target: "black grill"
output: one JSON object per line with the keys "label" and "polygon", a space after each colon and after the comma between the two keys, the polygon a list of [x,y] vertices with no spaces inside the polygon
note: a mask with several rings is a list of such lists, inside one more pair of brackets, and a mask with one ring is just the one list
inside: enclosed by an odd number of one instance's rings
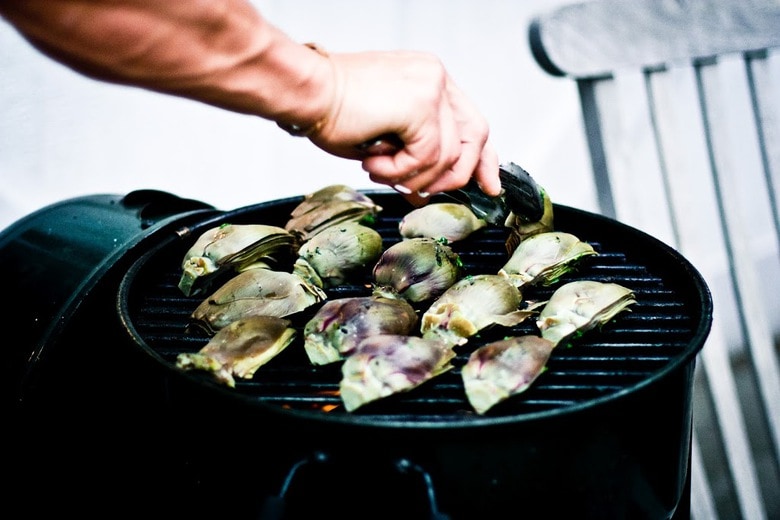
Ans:
{"label": "black grill", "polygon": [[[256,372],[253,380],[236,379],[236,387],[227,393],[243,400],[307,414],[312,413],[352,422],[370,421],[384,424],[469,423],[505,417],[520,418],[561,413],[617,397],[692,360],[701,347],[708,329],[708,292],[697,272],[674,250],[646,234],[612,220],[564,206],[555,205],[555,230],[570,232],[592,245],[599,255],[585,258],[575,270],[550,287],[530,287],[523,290],[525,301],[545,301],[560,284],[579,279],[618,283],[634,290],[638,302],[602,328],[556,348],[546,370],[527,391],[496,406],[483,417],[474,413],[466,398],[460,376],[460,368],[474,348],[507,335],[540,334],[532,318],[511,329],[499,327],[484,331],[456,350],[455,368],[411,391],[372,403],[354,412],[343,411],[338,393],[340,363],[318,367],[310,365],[303,349],[301,328],[316,310],[316,306],[291,318],[299,333],[292,345]],[[183,255],[202,231],[221,223],[263,223],[283,226],[292,210],[302,199],[291,198],[224,213],[166,237],[136,261],[122,281],[118,299],[120,311],[128,331],[143,349],[179,375],[225,390],[206,375],[195,372],[179,373],[174,366],[178,353],[198,351],[209,339],[188,329],[190,314],[206,294],[186,298],[177,287]],[[492,226],[451,247],[461,256],[467,274],[494,273],[507,261],[506,230]],[[412,208],[395,193],[367,192],[383,209],[374,226],[384,238],[386,247],[399,240],[398,222]],[[362,280],[327,291],[330,298],[368,295],[371,278],[367,272]],[[416,305],[421,314],[431,302]]]}

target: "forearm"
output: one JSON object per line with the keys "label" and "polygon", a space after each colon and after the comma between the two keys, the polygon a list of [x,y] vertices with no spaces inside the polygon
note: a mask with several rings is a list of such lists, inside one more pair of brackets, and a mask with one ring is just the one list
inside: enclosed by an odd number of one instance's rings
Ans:
{"label": "forearm", "polygon": [[95,78],[189,98],[233,111],[255,115],[283,123],[310,126],[326,115],[334,98],[331,66],[328,60],[305,46],[293,41],[263,18],[251,5],[243,0],[120,0],[116,1],[78,0],[0,0],[0,11],[28,40],[42,51],[83,74]]}

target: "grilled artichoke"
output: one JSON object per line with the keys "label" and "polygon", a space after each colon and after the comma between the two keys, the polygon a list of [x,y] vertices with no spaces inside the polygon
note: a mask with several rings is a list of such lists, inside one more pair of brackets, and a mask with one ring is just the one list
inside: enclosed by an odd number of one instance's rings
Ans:
{"label": "grilled artichoke", "polygon": [[305,309],[314,304],[326,299],[326,295],[316,280],[309,278],[304,266],[296,263],[292,273],[277,271],[262,267],[252,268],[241,272],[229,280],[199,304],[192,314],[193,324],[200,327],[210,334],[239,319],[255,315],[262,315],[278,317],[285,317]]}
{"label": "grilled artichoke", "polygon": [[304,326],[304,348],[312,364],[322,365],[338,361],[353,352],[362,339],[383,334],[409,334],[414,328],[418,320],[416,312],[408,301],[396,294],[376,290],[371,296],[342,298],[327,301]]}
{"label": "grilled artichoke", "polygon": [[480,274],[462,278],[441,294],[423,314],[421,322],[421,332],[424,337],[437,337],[454,346],[466,343],[469,338],[484,329],[496,325],[511,327],[521,322],[533,314],[533,309],[520,309],[523,299],[521,291],[506,278],[498,275]]}
{"label": "grilled artichoke", "polygon": [[403,238],[429,237],[436,239],[444,238],[449,242],[454,242],[465,239],[473,233],[487,226],[487,222],[483,219],[477,217],[469,207],[463,204],[451,202],[431,203],[413,210],[406,214],[399,223],[399,232]]}
{"label": "grilled artichoke", "polygon": [[546,364],[555,345],[551,341],[532,335],[525,335],[505,339],[484,345],[473,352],[462,369],[461,375],[468,400],[478,414],[483,414],[498,403],[525,391],[546,368]]}
{"label": "grilled artichoke", "polygon": [[383,209],[368,196],[346,185],[330,185],[305,196],[303,201],[291,212],[291,216],[284,228],[297,235],[305,242],[327,227],[351,221],[359,222],[373,219]]}
{"label": "grilled artichoke", "polygon": [[505,222],[505,227],[510,228],[510,232],[506,240],[505,245],[507,253],[511,255],[521,242],[529,237],[540,233],[554,231],[554,210],[553,203],[545,189],[539,186],[543,199],[544,212],[540,220],[535,222],[529,222],[512,213],[508,217]]}
{"label": "grilled artichoke", "polygon": [[635,295],[632,290],[615,283],[607,283],[589,280],[581,280],[567,283],[556,289],[539,314],[536,323],[542,337],[556,344],[597,327],[601,327],[621,312],[627,310],[630,305],[636,303]]}
{"label": "grilled artichoke", "polygon": [[582,241],[573,234],[553,231],[539,233],[529,237],[520,243],[498,274],[508,278],[519,287],[537,284],[547,286],[557,282],[564,275],[574,269],[579,262],[585,257],[598,254],[591,245]]}
{"label": "grilled artichoke", "polygon": [[230,387],[235,387],[235,377],[251,379],[258,368],[265,364],[285,349],[295,338],[295,329],[290,327],[291,322],[287,319],[268,316],[252,316],[237,320],[222,329],[197,353],[182,353],[177,356],[176,366],[183,370],[199,370],[211,373],[217,381]]}
{"label": "grilled artichoke", "polygon": [[373,269],[374,282],[376,286],[395,291],[411,302],[419,302],[437,297],[462,276],[463,268],[460,258],[452,248],[438,240],[427,237],[421,237],[402,240],[392,245],[384,251]]}
{"label": "grilled artichoke", "polygon": [[444,342],[433,339],[425,339],[414,336],[394,335],[379,335],[364,339],[358,346],[356,351],[344,360],[342,367],[342,378],[340,382],[340,394],[346,410],[351,412],[368,403],[402,392],[408,391],[435,377],[452,369],[451,361],[455,356],[455,352]]}
{"label": "grilled artichoke", "polygon": [[335,287],[346,282],[351,275],[359,273],[363,269],[369,271],[381,255],[383,245],[381,235],[374,229],[356,222],[346,222],[331,226],[319,232],[301,246],[298,252],[299,257],[310,265],[319,275],[325,288]]}
{"label": "grilled artichoke", "polygon": [[187,251],[182,261],[182,274],[177,287],[187,296],[202,293],[203,287],[198,285],[199,282],[225,268],[231,267],[239,271],[257,262],[272,259],[277,255],[292,255],[299,245],[292,234],[280,227],[260,224],[223,224],[203,232],[191,248]]}

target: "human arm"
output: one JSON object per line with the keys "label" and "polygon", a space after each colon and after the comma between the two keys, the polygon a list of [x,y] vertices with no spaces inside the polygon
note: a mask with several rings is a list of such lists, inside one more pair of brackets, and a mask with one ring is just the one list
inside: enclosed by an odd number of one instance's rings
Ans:
{"label": "human arm", "polygon": [[[246,0],[180,0],[172,3],[147,0],[0,0],[0,12],[18,31],[45,54],[90,77],[193,99],[232,111],[260,116],[286,126],[317,129],[307,137],[323,150],[342,157],[361,160],[373,181],[393,186],[402,184],[410,191],[440,192],[462,186],[473,174],[489,193],[498,193],[497,156],[487,141],[488,124],[454,84],[439,60],[425,53],[399,52],[371,52],[325,55],[294,41],[268,22]],[[388,132],[400,136],[405,148],[393,155],[369,156],[357,149],[358,144]]]}

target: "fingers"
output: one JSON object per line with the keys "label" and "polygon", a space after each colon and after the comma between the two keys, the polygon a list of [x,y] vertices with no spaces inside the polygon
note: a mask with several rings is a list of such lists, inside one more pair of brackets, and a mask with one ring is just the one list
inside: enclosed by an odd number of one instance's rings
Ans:
{"label": "fingers", "polygon": [[454,85],[450,83],[438,109],[438,118],[428,118],[428,124],[422,127],[415,137],[409,139],[402,150],[391,156],[374,157],[364,160],[363,167],[369,172],[371,180],[393,187],[413,203],[422,203],[427,196],[460,188],[473,176],[483,190],[489,195],[495,196],[500,194],[501,188],[498,173],[498,156],[488,139],[489,129],[486,121],[476,109]]}

